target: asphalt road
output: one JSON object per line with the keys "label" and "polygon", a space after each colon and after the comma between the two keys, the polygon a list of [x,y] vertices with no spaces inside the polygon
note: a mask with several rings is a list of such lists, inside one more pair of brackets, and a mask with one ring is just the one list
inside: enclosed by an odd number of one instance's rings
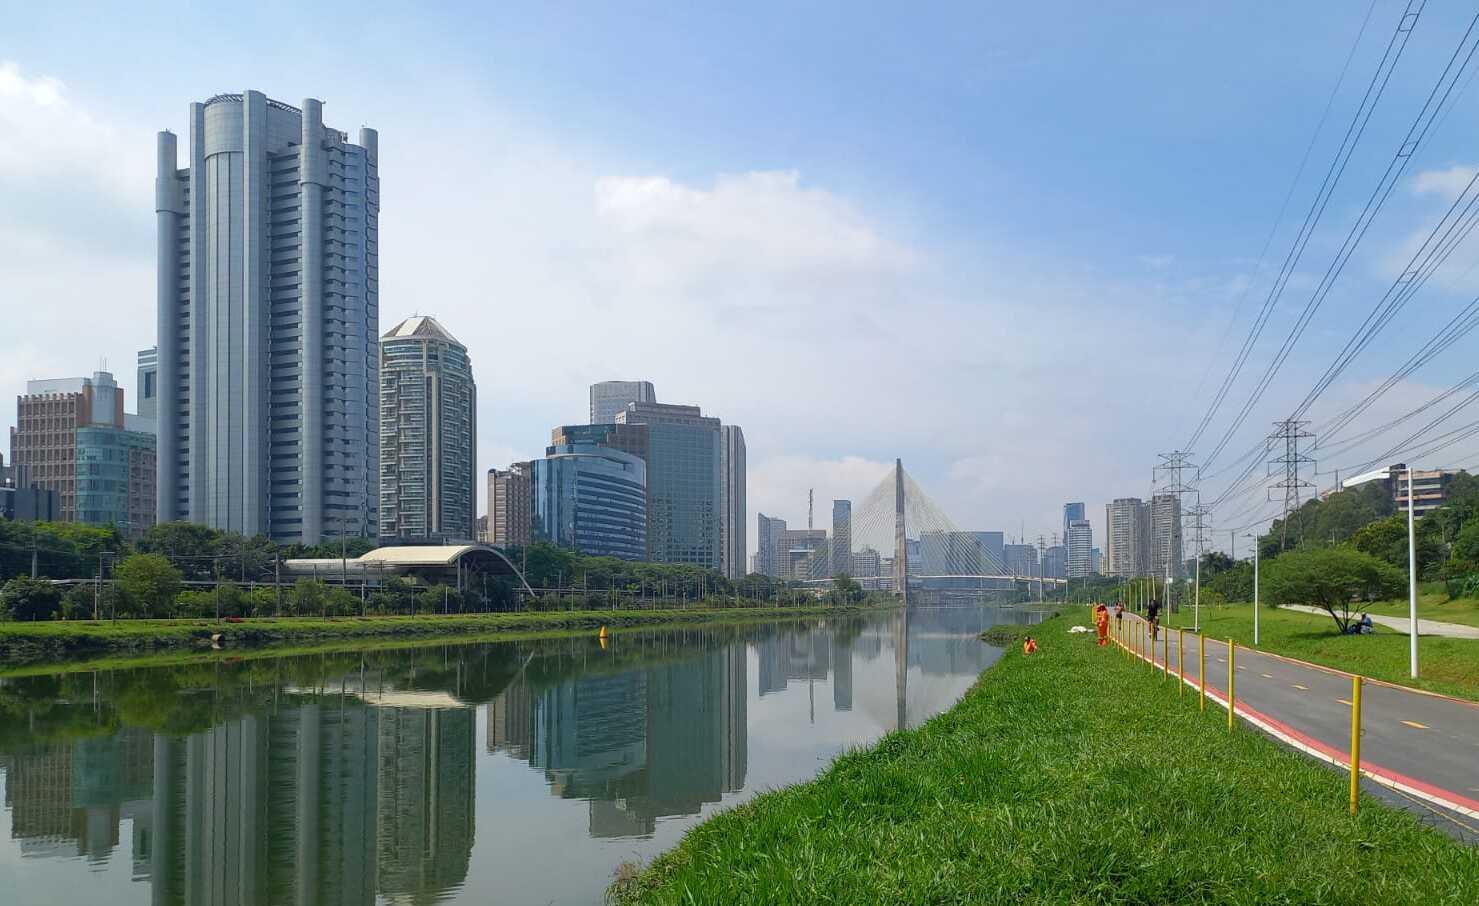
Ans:
{"label": "asphalt road", "polygon": [[[1365,777],[1384,788],[1382,798],[1413,809],[1454,824],[1443,828],[1471,842],[1479,841],[1479,705],[1367,680],[1362,687],[1361,769]],[[1313,756],[1348,770],[1350,761],[1352,678],[1346,674],[1238,646],[1235,653],[1235,714],[1270,735]],[[1167,655],[1171,682],[1181,673],[1193,696],[1199,685],[1198,636],[1169,630],[1168,641],[1155,644],[1154,664],[1165,673]],[[1228,679],[1228,644],[1208,638],[1205,644],[1207,707],[1225,708]],[[1125,614],[1126,633],[1133,632],[1141,618]]]}

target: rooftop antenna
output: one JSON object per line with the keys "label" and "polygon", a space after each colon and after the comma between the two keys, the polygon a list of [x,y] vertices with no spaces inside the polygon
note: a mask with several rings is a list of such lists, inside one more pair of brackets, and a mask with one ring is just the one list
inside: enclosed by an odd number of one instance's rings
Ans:
{"label": "rooftop antenna", "polygon": [[809,531],[813,529],[814,500],[814,489],[809,489],[808,494],[808,529]]}

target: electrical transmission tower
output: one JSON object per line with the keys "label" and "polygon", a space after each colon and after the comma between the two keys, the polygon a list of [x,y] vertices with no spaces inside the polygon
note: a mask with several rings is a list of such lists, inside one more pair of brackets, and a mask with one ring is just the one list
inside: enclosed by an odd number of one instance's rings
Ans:
{"label": "electrical transmission tower", "polygon": [[1315,459],[1300,452],[1301,441],[1312,441],[1316,436],[1307,430],[1310,421],[1289,419],[1274,423],[1276,430],[1270,437],[1270,449],[1283,451],[1268,462],[1268,476],[1272,478],[1282,474],[1282,478],[1269,487],[1269,500],[1278,500],[1277,493],[1282,491],[1283,501],[1283,514],[1281,524],[1281,550],[1287,548],[1288,525],[1291,514],[1296,514],[1301,504],[1301,492],[1306,489],[1313,490],[1316,486],[1300,477],[1301,467],[1307,465],[1306,474],[1314,473]]}
{"label": "electrical transmission tower", "polygon": [[[1182,523],[1186,511],[1183,505],[1183,496],[1199,493],[1195,480],[1200,468],[1190,461],[1191,452],[1178,450],[1158,455],[1162,463],[1153,468],[1153,480],[1159,493],[1153,492],[1151,499],[1153,571],[1159,573],[1167,585],[1167,607],[1176,610],[1171,595],[1173,578],[1181,578],[1184,557]],[[1157,503],[1157,497],[1174,497],[1174,506]],[[1192,480],[1188,481],[1188,472]]]}

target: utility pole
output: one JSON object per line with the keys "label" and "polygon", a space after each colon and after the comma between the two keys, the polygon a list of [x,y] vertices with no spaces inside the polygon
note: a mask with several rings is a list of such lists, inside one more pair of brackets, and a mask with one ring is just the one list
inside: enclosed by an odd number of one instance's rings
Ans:
{"label": "utility pole", "polygon": [[1268,464],[1268,474],[1270,478],[1282,472],[1282,479],[1270,486],[1270,500],[1276,500],[1275,493],[1282,492],[1284,506],[1281,527],[1280,550],[1287,549],[1289,517],[1296,514],[1300,506],[1301,489],[1315,489],[1314,483],[1300,479],[1300,466],[1308,466],[1311,473],[1315,465],[1315,459],[1300,452],[1300,440],[1314,440],[1315,434],[1306,430],[1310,422],[1290,419],[1274,423],[1276,429],[1269,439],[1271,450],[1281,450],[1280,455],[1270,460]]}
{"label": "utility pole", "polygon": [[1258,647],[1259,643],[1259,549],[1258,538],[1256,534],[1250,532],[1249,536],[1254,542],[1254,590],[1253,613],[1254,619],[1253,624],[1254,630],[1253,637],[1254,647]]}
{"label": "utility pole", "polygon": [[1409,464],[1406,469],[1407,477],[1407,505],[1409,544],[1409,627],[1410,649],[1410,674],[1415,680],[1418,676],[1418,627],[1417,604],[1417,565],[1415,541],[1415,503],[1413,473],[1413,468]]}
{"label": "utility pole", "polygon": [[1211,512],[1210,508],[1202,505],[1200,499],[1200,491],[1195,491],[1197,503],[1192,509],[1194,538],[1193,543],[1195,552],[1194,625],[1200,631],[1199,616],[1200,568],[1207,539],[1207,532],[1211,529],[1207,521]]}

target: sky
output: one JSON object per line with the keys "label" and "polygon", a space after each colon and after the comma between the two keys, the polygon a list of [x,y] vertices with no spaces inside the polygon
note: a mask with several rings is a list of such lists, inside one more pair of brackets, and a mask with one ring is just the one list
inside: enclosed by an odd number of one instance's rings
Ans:
{"label": "sky", "polygon": [[[750,548],[759,511],[804,525],[808,488],[828,515],[832,497],[864,498],[897,458],[960,528],[1052,537],[1065,501],[1085,501],[1100,547],[1106,501],[1151,493],[1157,454],[1185,448],[1265,301],[1407,6],[1405,0],[1306,3],[745,3],[246,4],[222,13],[196,6],[0,3],[0,424],[12,425],[25,380],[86,374],[106,363],[133,397],[135,351],[154,344],[154,149],[157,130],[185,133],[188,103],[250,88],[295,105],[318,97],[331,127],[380,131],[381,330],[414,313],[434,315],[470,349],[479,386],[479,469],[541,455],[551,427],[585,420],[589,382],[647,378],[663,402],[689,403],[744,429],[749,451]],[[1465,71],[1291,352],[1240,428],[1228,429],[1321,281],[1469,26],[1474,10],[1437,0],[1424,8],[1247,364],[1191,453],[1210,503],[1241,470],[1226,471],[1305,396],[1476,170],[1479,97]],[[1479,248],[1467,240],[1309,410],[1317,425],[1367,393],[1479,292]],[[1465,338],[1384,395],[1342,438],[1407,412],[1470,372],[1474,342]],[[1212,540],[1222,548],[1269,513],[1261,470],[1211,514]],[[1420,418],[1356,447],[1316,454],[1319,489],[1407,435]],[[1423,466],[1467,465],[1479,448],[1473,439],[1416,461]]]}

